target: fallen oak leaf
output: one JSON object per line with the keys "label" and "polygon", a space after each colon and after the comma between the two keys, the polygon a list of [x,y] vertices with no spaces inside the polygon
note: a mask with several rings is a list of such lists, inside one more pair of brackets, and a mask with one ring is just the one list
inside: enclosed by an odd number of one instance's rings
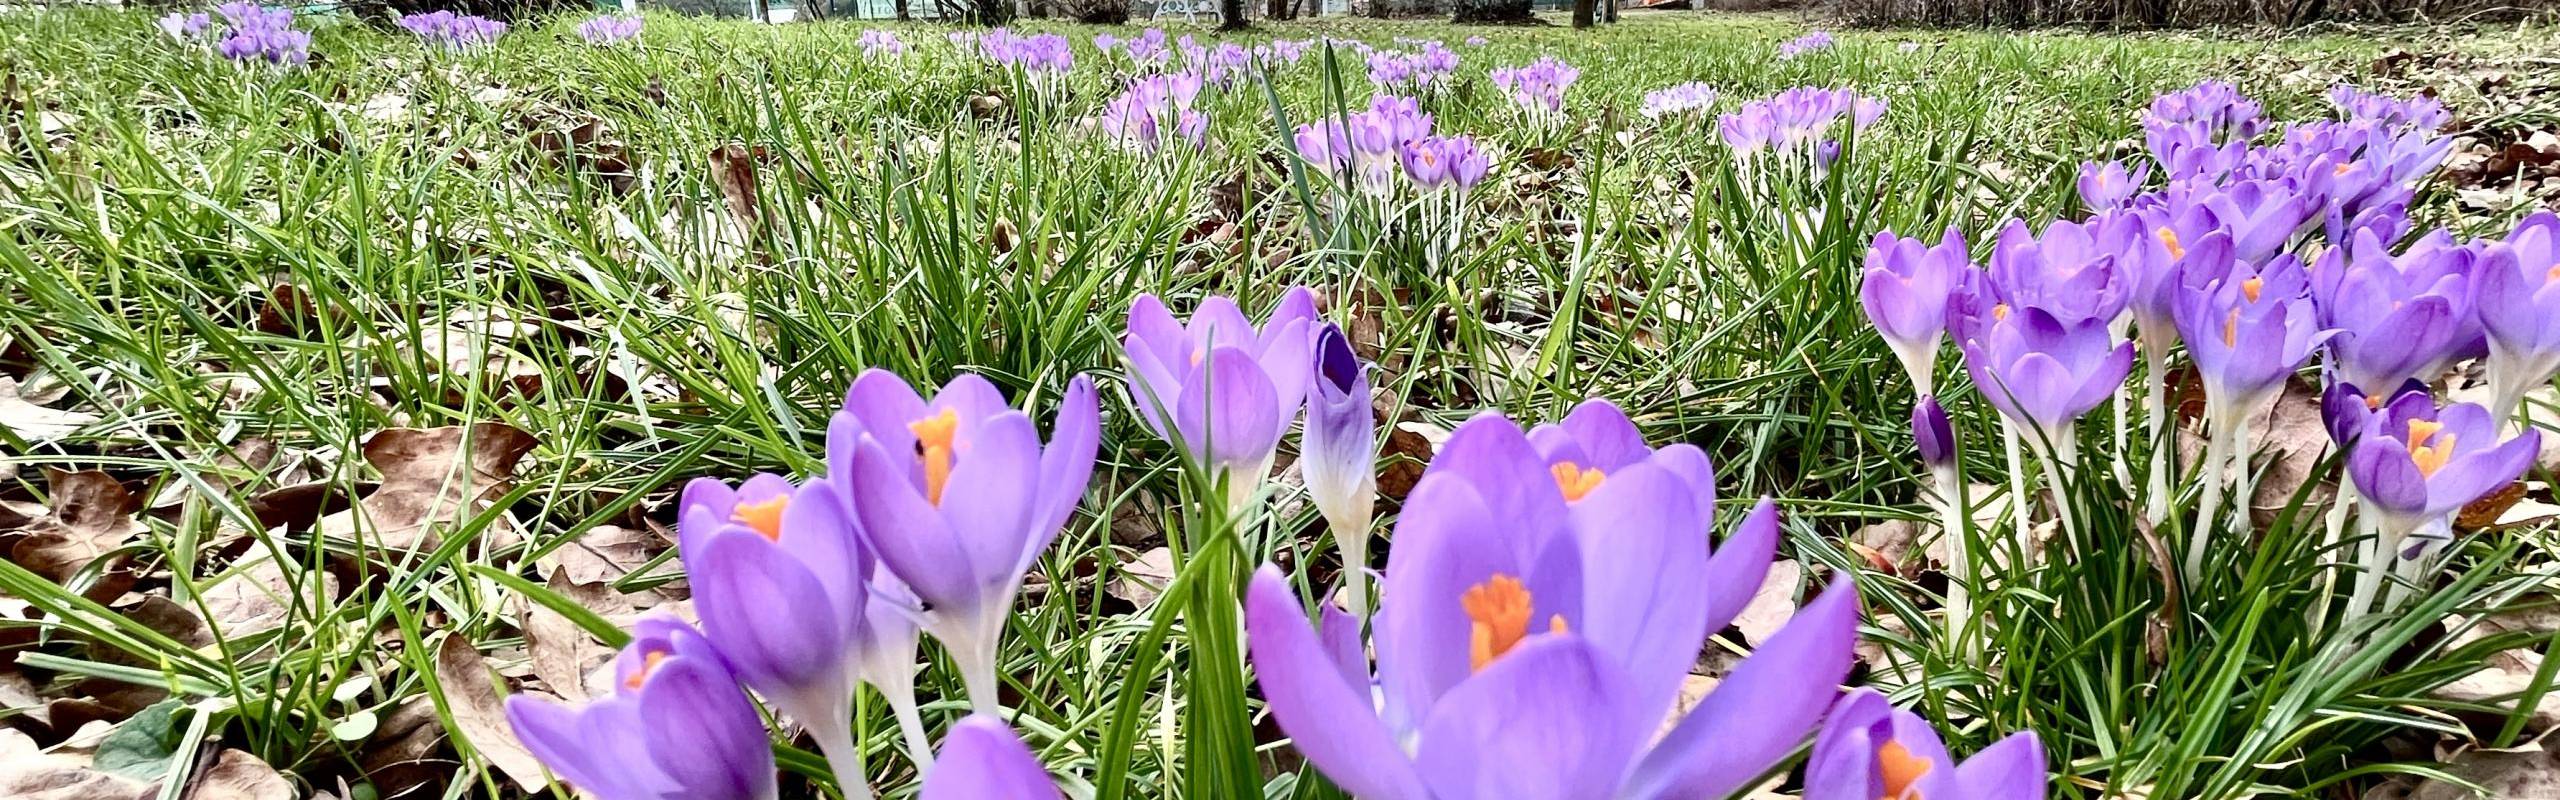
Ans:
{"label": "fallen oak leaf", "polygon": [[[379,486],[350,509],[322,517],[317,523],[321,536],[363,541],[387,550],[431,549],[441,541],[439,527],[457,524],[487,510],[491,502],[508,492],[516,463],[538,443],[531,435],[504,423],[490,422],[430,429],[391,428],[377,433],[363,444],[363,458],[383,476]],[[511,535],[502,516],[491,527],[494,534]]]}
{"label": "fallen oak leaf", "polygon": [[516,739],[507,721],[494,670],[466,637],[448,634],[435,652],[434,671],[447,716],[456,727],[455,734],[483,759],[528,792],[539,792],[549,783],[541,763]]}
{"label": "fallen oak leaf", "polygon": [[133,516],[142,509],[142,501],[113,476],[101,471],[68,471],[47,467],[49,512],[26,528],[24,538],[11,550],[11,560],[51,580],[61,582],[108,553],[113,551],[147,528]]}

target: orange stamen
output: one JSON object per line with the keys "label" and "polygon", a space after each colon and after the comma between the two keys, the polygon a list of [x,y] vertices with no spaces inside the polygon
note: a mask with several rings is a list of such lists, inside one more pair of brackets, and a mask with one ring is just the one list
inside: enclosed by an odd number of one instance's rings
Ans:
{"label": "orange stamen", "polygon": [[2546,273],[2546,283],[2553,281],[2560,281],[2560,264],[2554,264]]}
{"label": "orange stamen", "polygon": [[2004,303],[2002,304],[1997,304],[1991,309],[1991,313],[1995,321],[2005,320],[2011,311],[2010,306]]}
{"label": "orange stamen", "polygon": [[2413,463],[2423,476],[2432,477],[2450,461],[2458,437],[2452,433],[2444,433],[2439,437],[2443,424],[2423,419],[2411,419],[2408,424],[2409,435],[2407,443]]}
{"label": "orange stamen", "polygon": [[667,658],[668,654],[664,651],[653,651],[646,652],[642,666],[624,681],[625,689],[636,690],[642,688],[650,674]]}
{"label": "orange stamen", "polygon": [[[1526,637],[1532,613],[1532,596],[1519,579],[1508,575],[1497,574],[1465,591],[1461,597],[1462,608],[1471,620],[1471,671],[1480,671],[1497,658],[1507,653]],[[1551,631],[1565,631],[1565,622],[1559,614],[1550,620]]]}
{"label": "orange stamen", "polygon": [[2247,300],[2253,303],[2259,301],[2263,293],[2264,281],[2262,277],[2252,276],[2244,281],[2241,286]]}
{"label": "orange stamen", "polygon": [[1877,758],[1884,789],[1882,800],[1923,800],[1913,785],[1934,767],[1930,762],[1913,754],[1897,741],[1887,741],[1878,751]]}
{"label": "orange stamen", "polygon": [[925,493],[929,503],[939,505],[953,468],[959,417],[956,409],[946,408],[940,414],[910,423],[909,427],[917,440],[917,455],[924,469],[926,482]]}
{"label": "orange stamen", "polygon": [[1568,502],[1581,500],[1603,482],[1605,474],[1602,470],[1582,468],[1571,462],[1561,462],[1551,466],[1551,473]]}
{"label": "orange stamen", "polygon": [[2223,341],[2227,347],[2236,347],[2237,320],[2240,314],[2239,309],[2232,309],[2226,318],[2226,322],[2223,331]]}
{"label": "orange stamen", "polygon": [[2182,258],[2186,252],[2174,230],[2166,226],[2162,226],[2155,231],[2156,235],[2173,259]]}
{"label": "orange stamen", "polygon": [[789,502],[789,496],[783,495],[759,502],[738,504],[733,510],[733,519],[747,526],[771,541],[778,541],[781,534],[781,524],[783,513]]}

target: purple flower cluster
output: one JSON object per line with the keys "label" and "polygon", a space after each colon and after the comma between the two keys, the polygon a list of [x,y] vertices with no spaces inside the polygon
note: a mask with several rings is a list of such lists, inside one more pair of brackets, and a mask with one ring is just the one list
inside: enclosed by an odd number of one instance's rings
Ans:
{"label": "purple flower cluster", "polygon": [[2451,121],[2451,114],[2436,97],[2421,95],[2404,99],[2376,93],[2369,93],[2350,85],[2342,84],[2331,88],[2326,96],[2349,121],[2367,121],[2393,128],[2412,128],[2424,131],[2440,130]]}
{"label": "purple flower cluster", "polygon": [[1252,52],[1255,62],[1266,68],[1295,65],[1307,55],[1316,43],[1312,38],[1305,40],[1276,40],[1254,47]]}
{"label": "purple flower cluster", "polygon": [[400,27],[409,31],[425,42],[452,50],[476,49],[490,46],[507,32],[509,25],[504,22],[475,15],[456,14],[450,11],[438,11],[429,13],[414,13],[403,16],[396,22]]}
{"label": "purple flower cluster", "polygon": [[1206,145],[1207,117],[1192,107],[1204,84],[1200,76],[1188,72],[1145,76],[1133,81],[1126,91],[1108,101],[1098,123],[1101,129],[1124,147],[1135,152],[1154,154],[1178,143],[1195,152]]}
{"label": "purple flower cluster", "polygon": [[1095,35],[1093,42],[1098,50],[1107,53],[1117,50],[1130,61],[1132,65],[1141,69],[1159,69],[1169,64],[1173,51],[1165,31],[1159,28],[1148,28],[1135,37],[1123,40],[1108,34]]}
{"label": "purple flower cluster", "polygon": [[1766,151],[1781,157],[1809,153],[1820,157],[1837,151],[1836,141],[1830,129],[1843,117],[1849,118],[1853,131],[1862,131],[1877,122],[1886,111],[1886,102],[1845,88],[1799,87],[1745,103],[1742,107],[1719,118],[1719,132],[1722,140],[1744,158]]}
{"label": "purple flower cluster", "polygon": [[[252,2],[228,2],[216,7],[213,13],[172,13],[158,20],[157,24],[164,32],[182,41],[210,41],[214,50],[225,58],[235,62],[290,66],[307,64],[310,57],[310,34],[294,27],[295,14],[290,8],[264,7]],[[216,31],[217,19],[221,27]]]}
{"label": "purple flower cluster", "polygon": [[1831,48],[1835,43],[1833,36],[1828,31],[1815,31],[1781,44],[1778,49],[1778,59],[1783,60],[1791,60],[1807,54]]}
{"label": "purple flower cluster", "polygon": [[1667,116],[1674,117],[1696,115],[1703,115],[1719,98],[1718,90],[1702,82],[1688,82],[1648,92],[1643,99],[1641,111],[1648,119],[1660,119]]}
{"label": "purple flower cluster", "polygon": [[1332,176],[1348,172],[1353,182],[1366,192],[1382,195],[1392,191],[1399,175],[1421,189],[1471,188],[1489,172],[1490,157],[1469,138],[1435,136],[1433,116],[1420,110],[1415,100],[1382,95],[1374,99],[1370,108],[1343,118],[1328,118],[1298,126],[1294,137],[1299,154],[1319,171]]}
{"label": "purple flower cluster", "polygon": [[635,16],[602,15],[583,22],[575,26],[575,32],[587,43],[595,45],[614,45],[634,40],[642,33],[644,26],[642,18]]}
{"label": "purple flower cluster", "polygon": [[1542,125],[1550,126],[1562,123],[1565,94],[1580,77],[1580,70],[1552,57],[1542,57],[1527,66],[1495,69],[1490,72],[1490,79],[1534,121]]}
{"label": "purple flower cluster", "polygon": [[1187,69],[1197,74],[1209,84],[1227,88],[1243,78],[1255,62],[1251,51],[1239,44],[1222,42],[1213,47],[1197,43],[1191,36],[1185,35],[1179,39],[1177,46],[1183,56]]}
{"label": "purple flower cluster", "polygon": [[1451,83],[1459,63],[1458,55],[1436,41],[1425,41],[1416,51],[1382,50],[1369,50],[1366,59],[1370,81],[1381,90],[1392,91],[1409,89],[1423,91],[1435,90]]}
{"label": "purple flower cluster", "polygon": [[857,39],[857,45],[862,48],[866,58],[892,57],[902,55],[908,50],[908,45],[896,32],[884,30],[872,29],[863,32]]}
{"label": "purple flower cluster", "polygon": [[1019,35],[1006,28],[997,28],[979,35],[974,40],[979,56],[985,61],[1001,66],[1021,69],[1028,73],[1058,76],[1070,71],[1074,65],[1074,55],[1068,40],[1064,36],[1056,34]]}

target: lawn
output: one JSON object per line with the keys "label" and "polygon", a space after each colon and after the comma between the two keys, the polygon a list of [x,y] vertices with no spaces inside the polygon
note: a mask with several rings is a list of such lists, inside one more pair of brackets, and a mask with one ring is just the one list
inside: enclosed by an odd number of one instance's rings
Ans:
{"label": "lawn", "polygon": [[[2461,280],[2551,254],[2510,231],[2535,205],[2560,209],[2560,85],[2551,28],[2326,30],[2315,34],[1837,31],[1782,15],[1637,13],[1591,31],[1367,20],[1269,22],[1239,35],[1173,28],[1213,49],[1187,121],[1116,115],[1139,27],[1017,26],[1066,39],[1072,69],[991,64],[1017,45],[963,28],[856,21],[763,25],[652,14],[635,40],[594,44],[574,30],[585,18],[523,20],[490,44],[448,47],[389,25],[305,14],[310,64],[234,63],[151,15],[89,9],[0,12],[0,794],[30,798],[533,797],[580,768],[517,735],[505,696],[615,697],[660,663],[602,672],[642,618],[705,617],[732,668],[754,672],[729,630],[844,606],[829,592],[725,592],[688,577],[688,480],[828,476],[927,640],[912,719],[880,689],[829,715],[758,684],[787,796],[917,796],[921,745],[949,737],[940,775],[1000,774],[951,766],[1015,732],[1070,798],[1342,797],[1344,745],[1301,755],[1311,718],[1273,687],[1278,600],[1315,610],[1356,572],[1339,545],[1362,540],[1382,573],[1378,692],[1396,701],[1390,653],[1397,587],[1545,523],[1584,537],[1576,581],[1654,588],[1628,622],[1557,615],[1523,643],[1476,644],[1482,676],[1586,634],[1685,646],[1673,615],[1706,641],[1658,687],[1702,715],[1748,699],[1877,689],[1965,756],[2030,731],[2042,747],[2052,797],[2457,796],[2549,785],[2551,581],[2558,573],[2541,465],[2456,499],[2447,538],[2368,499],[2352,517],[2331,498],[2354,470],[2323,422],[2322,389],[2363,342],[2422,336],[2419,323],[2347,319],[2269,346],[2282,363],[2272,390],[2232,400],[2215,357],[2150,356],[2164,325],[2069,328],[2098,351],[2145,348],[2109,399],[2054,426],[2006,424],[1966,363],[2000,356],[1939,354],[1928,379],[1951,419],[1948,452],[1927,464],[1913,427],[1916,383],[1860,300],[1873,241],[1957,231],[1994,268],[2009,223],[2088,218],[2102,194],[2082,180],[2086,161],[2153,169],[2142,120],[2154,97],[2213,80],[2263,104],[2266,120],[2338,119],[2331,86],[2351,84],[2397,98],[2431,94],[2452,112],[2443,167],[2409,176],[2406,226],[2377,237],[2393,275],[2426,254],[2422,233],[2485,243]],[[873,499],[838,436],[924,463],[925,499],[951,526],[1058,489],[1075,507],[1016,590],[1000,568],[968,595],[993,648],[944,633],[973,623],[920,573],[976,554],[876,544]],[[1577,511],[1570,525],[1521,510],[1503,491],[1452,502],[1472,419],[1562,420],[1588,397],[1609,400],[1659,452],[1608,475],[1557,473],[1569,501],[1607,497],[1618,517]],[[978,375],[1068,450],[1071,416],[1097,394],[1099,442],[1087,490],[1041,470],[1003,473],[941,430],[837,413],[866,369],[939,386]],[[1377,53],[1452,52],[1458,61],[1425,85],[1375,91],[1414,96],[1456,165],[1472,154],[1486,169],[1421,186],[1422,167],[1331,167],[1321,126],[1370,109]],[[1753,707],[1700,752],[1769,753],[1681,789],[1554,784],[1551,796],[1830,798],[1811,721]],[[1215,422],[1338,344],[1375,392],[1330,426],[1156,421],[1148,406],[1197,406]],[[1472,732],[1496,786],[1535,787],[1524,762],[1606,763],[1609,737],[1525,699]],[[1230,297],[1255,322],[1310,298],[1303,340],[1140,356],[1153,296],[1183,320]],[[1846,87],[1829,144],[1737,146],[1725,114],[1796,87]],[[2524,430],[2553,418],[2549,381],[2462,352],[2398,375],[2467,403],[2522,397]],[[2351,250],[2361,222],[2307,217],[2254,258],[2250,282]],[[1525,111],[1491,75],[1550,56],[1579,70],[1560,109]],[[1836,578],[1860,595],[1859,642],[1829,666],[1799,634],[1842,605],[1815,602]],[[2401,433],[2423,483],[2511,433]],[[1376,524],[1341,500],[1317,437],[1350,435],[1357,475],[1376,475]],[[1712,579],[1756,524],[1777,524],[1776,560],[1737,583]],[[2427,550],[2353,599],[2368,538]],[[2098,241],[2093,270],[2133,270],[2150,235]],[[708,526],[795,546],[740,501]],[[1648,115],[1648,92],[1702,82],[1698,109]],[[700,761],[743,763],[762,751],[702,733]],[[2474,338],[2493,298],[2541,295],[2455,289]],[[2066,307],[2111,290],[2060,282],[2040,304]],[[1628,533],[1651,525],[1688,532],[1658,554]],[[1660,460],[1694,446],[1713,474],[1695,479]],[[2299,290],[2326,318],[2346,305],[2326,284]]]}

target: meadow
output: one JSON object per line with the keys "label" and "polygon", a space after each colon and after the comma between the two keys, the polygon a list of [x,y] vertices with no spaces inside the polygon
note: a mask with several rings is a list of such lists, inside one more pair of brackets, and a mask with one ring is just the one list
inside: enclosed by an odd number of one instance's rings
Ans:
{"label": "meadow", "polygon": [[[575,16],[472,32],[306,14],[245,45],[137,11],[0,12],[0,462],[0,795],[50,798],[531,797],[803,797],[1173,798],[1746,797],[2133,798],[2533,796],[2558,782],[2537,742],[2555,725],[2552,498],[2533,432],[2553,418],[2554,227],[2518,222],[2560,195],[2555,82],[2550,28],[2121,34],[1813,30],[1796,16],[1645,13],[1589,31],[1325,18],[1212,34],[1046,24],[1000,31],[845,20],[770,26],[651,13],[628,39]],[[620,717],[544,718],[516,696],[592,700]],[[1532,663],[1583,693],[1495,685]],[[677,711],[643,704],[684,680],[708,687]],[[2370,166],[2386,177],[2352,201],[2331,183]],[[1297,680],[1322,648],[1349,683]],[[2146,317],[2135,282],[2187,293]],[[1956,769],[1976,752],[2039,775]],[[1374,608],[1375,681],[1358,634]]]}

